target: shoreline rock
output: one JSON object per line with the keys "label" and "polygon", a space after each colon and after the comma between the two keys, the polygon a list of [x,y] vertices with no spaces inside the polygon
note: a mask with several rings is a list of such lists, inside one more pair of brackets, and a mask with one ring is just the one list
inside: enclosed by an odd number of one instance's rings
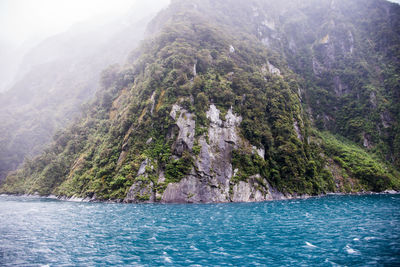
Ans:
{"label": "shoreline rock", "polygon": [[97,199],[93,197],[82,198],[74,196],[70,197],[62,196],[48,195],[50,196],[41,196],[37,194],[8,194],[4,193],[0,194],[0,197],[9,197],[7,196],[22,197],[35,198],[52,199],[61,201],[81,203],[98,203],[137,204],[198,204],[202,204],[243,203],[258,203],[276,201],[296,200],[303,199],[317,198],[333,196],[353,196],[376,195],[395,195],[400,194],[400,191],[392,190],[387,190],[380,192],[374,192],[370,191],[364,192],[342,193],[343,192],[329,192],[324,194],[316,195],[286,195],[286,196],[281,193],[274,195],[275,197],[266,198],[265,200],[235,201],[230,200],[226,201],[204,202],[196,202],[192,201],[188,202],[169,202],[157,201],[149,202],[151,201],[137,202],[124,202],[123,199],[109,200],[103,200]]}

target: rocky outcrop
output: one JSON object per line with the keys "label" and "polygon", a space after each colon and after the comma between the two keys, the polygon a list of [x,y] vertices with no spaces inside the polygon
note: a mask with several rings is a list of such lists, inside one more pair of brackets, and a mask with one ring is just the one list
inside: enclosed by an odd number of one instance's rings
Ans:
{"label": "rocky outcrop", "polygon": [[276,190],[264,179],[262,179],[260,175],[256,175],[251,177],[246,181],[240,181],[233,186],[233,190],[232,201],[235,202],[256,202],[272,200],[287,199],[284,195]]}
{"label": "rocky outcrop", "polygon": [[146,168],[149,167],[152,171],[155,167],[151,164],[149,159],[145,159],[141,164],[138,171],[136,175],[136,180],[134,184],[130,188],[123,202],[129,203],[150,202],[155,202],[154,182],[148,179],[148,175],[146,172]]}
{"label": "rocky outcrop", "polygon": [[363,146],[367,148],[371,148],[372,146],[370,139],[371,139],[369,134],[363,133]]}
{"label": "rocky outcrop", "polygon": [[[232,151],[237,148],[247,146],[246,141],[241,138],[238,131],[242,118],[233,113],[232,108],[228,110],[224,120],[220,119],[220,110],[214,105],[210,105],[207,115],[210,124],[207,134],[200,137],[198,142],[201,147],[199,154],[196,158],[194,163],[194,167],[189,175],[185,177],[178,183],[169,183],[162,196],[161,201],[165,203],[187,203],[234,202],[262,201],[282,198],[284,196],[274,191],[265,179],[263,179],[258,175],[251,177],[246,181],[233,182],[232,178],[236,174],[232,168]],[[265,153],[264,149],[258,149],[254,146],[254,151],[263,157]],[[174,107],[172,112],[172,116],[178,108]],[[191,125],[187,120],[185,125]],[[180,125],[180,130],[184,131]]]}
{"label": "rocky outcrop", "polygon": [[258,148],[255,146],[251,147],[253,148],[253,154],[257,153],[263,160],[265,156],[265,149],[263,148]]}
{"label": "rocky outcrop", "polygon": [[267,62],[268,71],[272,74],[276,75],[281,76],[281,74],[280,70],[269,62]]}
{"label": "rocky outcrop", "polygon": [[194,142],[195,128],[195,124],[194,115],[188,112],[188,111],[176,104],[172,108],[170,115],[176,122],[177,127],[178,125],[179,131],[178,136],[174,146],[174,151],[176,155],[181,156],[184,151],[187,150],[191,151],[193,147]]}
{"label": "rocky outcrop", "polygon": [[155,106],[155,96],[156,92],[153,92],[153,93],[150,99],[151,103],[151,108],[150,113],[153,114]]}
{"label": "rocky outcrop", "polygon": [[235,202],[242,202],[261,201],[265,201],[268,194],[268,190],[259,182],[260,176],[255,176],[257,177],[252,177],[247,181],[240,181],[236,184],[233,187],[232,201]]}
{"label": "rocky outcrop", "polygon": [[133,184],[129,190],[125,199],[124,198],[124,202],[129,203],[153,203],[155,200],[155,195],[153,190],[154,184],[150,181],[140,180]]}
{"label": "rocky outcrop", "polygon": [[232,151],[242,141],[239,137],[237,128],[241,121],[241,117],[234,115],[231,108],[225,116],[225,121],[220,120],[220,112],[215,105],[211,105],[207,113],[210,124],[207,135],[201,136],[198,141],[201,147],[200,152],[195,161],[194,165],[194,169],[191,174],[180,181],[179,183],[169,184],[162,197],[162,202],[225,202],[230,201],[229,191],[230,187],[230,180],[232,177],[232,167],[231,163]]}
{"label": "rocky outcrop", "polygon": [[297,135],[297,137],[299,140],[303,140],[303,137],[300,129],[299,124],[296,119],[293,124],[293,126]]}
{"label": "rocky outcrop", "polygon": [[335,47],[334,43],[330,40],[329,36],[329,34],[327,39],[326,37],[321,40],[320,44],[315,47],[315,51],[320,54],[320,59],[323,64],[323,65],[327,70],[331,70],[333,67],[334,62],[335,64]]}

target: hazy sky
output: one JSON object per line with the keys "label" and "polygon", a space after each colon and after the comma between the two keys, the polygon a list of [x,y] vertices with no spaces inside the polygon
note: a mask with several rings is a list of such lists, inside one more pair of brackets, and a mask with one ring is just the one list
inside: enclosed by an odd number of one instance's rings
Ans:
{"label": "hazy sky", "polygon": [[[125,12],[137,1],[149,1],[147,0],[0,0],[0,41],[5,41],[16,47],[23,42],[30,39],[42,39],[53,34],[67,30],[73,24],[80,21],[86,20],[94,16],[104,15],[111,16]],[[400,3],[400,0],[389,0],[392,2]]]}
{"label": "hazy sky", "polygon": [[85,20],[95,16],[110,16],[126,12],[135,2],[141,0],[0,0],[0,40],[16,45],[21,44],[22,42],[32,38],[39,39],[60,32],[67,30],[74,23]]}

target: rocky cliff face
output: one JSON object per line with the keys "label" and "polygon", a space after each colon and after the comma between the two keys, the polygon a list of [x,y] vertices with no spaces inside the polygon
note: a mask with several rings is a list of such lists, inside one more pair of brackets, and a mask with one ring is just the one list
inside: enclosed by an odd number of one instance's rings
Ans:
{"label": "rocky cliff face", "polygon": [[[263,201],[277,199],[283,199],[284,195],[280,193],[270,185],[266,179],[257,174],[249,177],[248,181],[232,181],[239,170],[232,167],[232,150],[249,148],[249,142],[243,139],[240,135],[239,127],[242,120],[240,116],[234,115],[231,107],[222,122],[220,118],[220,110],[212,103],[206,114],[209,121],[207,132],[196,140],[200,148],[199,154],[195,156],[195,160],[189,174],[176,183],[169,183],[166,189],[161,192],[157,190],[157,184],[165,181],[164,173],[160,172],[157,182],[146,184],[141,181],[132,185],[128,192],[125,202],[142,202],[144,198],[148,202],[160,201],[164,203],[187,203],[240,202]],[[193,152],[195,129],[194,115],[188,112],[178,105],[174,104],[170,114],[179,130],[175,143],[175,149],[174,158],[182,155],[183,151]],[[154,167],[149,165],[149,160],[145,159],[142,163],[136,176],[146,175],[146,166],[151,172]],[[263,151],[254,147],[252,153],[259,153],[263,156]]]}

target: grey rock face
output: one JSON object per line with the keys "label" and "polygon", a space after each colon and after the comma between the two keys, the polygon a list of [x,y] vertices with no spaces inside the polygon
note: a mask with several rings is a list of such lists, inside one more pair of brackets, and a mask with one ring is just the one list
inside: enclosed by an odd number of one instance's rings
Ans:
{"label": "grey rock face", "polygon": [[154,184],[150,181],[139,181],[134,184],[130,188],[126,197],[123,202],[130,203],[140,203],[138,202],[144,203],[151,203],[155,201],[155,195],[153,189]]}
{"label": "grey rock face", "polygon": [[143,175],[144,174],[146,170],[146,166],[149,164],[149,160],[147,159],[145,159],[141,164],[141,165],[138,171],[137,176]]}
{"label": "grey rock face", "polygon": [[224,123],[219,116],[220,112],[215,105],[211,105],[207,113],[207,117],[210,122],[210,126],[208,130],[208,143],[205,136],[200,137],[198,142],[201,147],[200,152],[195,162],[195,168],[189,176],[184,178],[178,183],[169,184],[163,195],[162,202],[224,202],[230,201],[229,191],[230,187],[230,180],[232,177],[232,167],[231,163],[232,151],[241,141],[238,135],[238,127],[241,121],[241,117],[234,115],[231,108],[226,115]]}
{"label": "grey rock face", "polygon": [[282,194],[275,189],[264,179],[259,175],[255,175],[251,177],[245,182],[241,181],[235,185],[234,184],[233,191],[233,195],[231,200],[234,202],[258,202],[263,201],[274,200],[287,199],[287,197]]}
{"label": "grey rock face", "polygon": [[196,77],[197,76],[196,63],[195,63],[193,67],[193,76]]}
{"label": "grey rock face", "polygon": [[[160,201],[164,203],[200,203],[223,202],[239,202],[262,201],[286,198],[281,194],[273,189],[266,180],[257,175],[250,177],[245,181],[234,182],[232,179],[238,171],[232,169],[232,150],[240,148],[248,148],[263,158],[265,153],[263,148],[252,147],[248,142],[240,137],[238,128],[243,118],[233,113],[232,108],[228,110],[223,121],[220,117],[220,110],[212,104],[206,114],[209,121],[209,127],[207,133],[197,139],[198,144],[201,148],[198,155],[194,156],[194,166],[189,174],[176,183],[169,183],[163,191],[157,192],[157,184],[163,184],[166,180],[162,169],[158,174],[158,181],[151,181],[147,179],[140,179],[140,176],[148,177],[145,169],[149,170],[148,166],[153,163],[147,159],[143,161],[137,174],[138,180],[130,189],[124,202],[151,202]],[[194,145],[195,123],[193,115],[175,103],[169,115],[175,120],[179,132],[177,132],[173,151],[173,158],[179,158],[185,150],[192,151]]]}
{"label": "grey rock face", "polygon": [[367,148],[371,148],[372,146],[370,139],[370,136],[369,135],[364,133],[363,136],[363,146]]}
{"label": "grey rock face", "polygon": [[[237,148],[245,146],[245,141],[241,139],[238,133],[238,126],[240,125],[242,118],[234,114],[231,108],[227,113],[223,122],[220,118],[220,112],[215,105],[211,105],[206,115],[210,122],[210,126],[208,130],[208,143],[205,136],[199,137],[200,152],[195,161],[195,166],[190,175],[184,178],[178,183],[172,183],[168,185],[162,197],[162,202],[170,203],[183,202],[195,203],[226,202],[241,202],[262,201],[285,198],[284,196],[272,188],[264,178],[263,180],[259,174],[249,178],[246,182],[242,181],[234,184],[232,178],[237,171],[232,170],[232,151]],[[264,149],[257,149],[255,146],[254,151],[264,158]]]}
{"label": "grey rock face", "polygon": [[[249,178],[247,182],[241,181],[235,185],[233,187],[233,192],[232,201],[235,202],[246,202],[263,201],[267,200],[268,190],[258,181],[261,181],[261,177],[259,175]],[[268,183],[265,180],[264,183]]]}
{"label": "grey rock face", "polygon": [[321,48],[322,52],[324,57],[323,58],[324,66],[329,70],[331,70],[335,61],[335,48],[334,43],[330,42],[327,42],[329,43],[323,45]]}
{"label": "grey rock face", "polygon": [[253,148],[253,154],[257,153],[263,160],[265,156],[265,149],[263,148],[258,148],[255,146],[251,147]]}
{"label": "grey rock face", "polygon": [[271,74],[272,74],[280,76],[281,74],[280,70],[269,62],[267,62],[268,70]]}
{"label": "grey rock face", "polygon": [[153,92],[152,96],[151,96],[150,100],[152,104],[150,113],[153,114],[155,106],[155,96],[156,92]]}
{"label": "grey rock face", "polygon": [[[136,178],[137,176],[136,181],[131,187],[128,192],[126,198],[125,196],[124,202],[132,203],[145,202],[154,202],[155,200],[154,186],[153,182],[146,179],[140,179],[141,175],[142,176],[146,178],[149,176],[146,173],[146,167],[150,164],[150,160],[149,159],[145,159],[141,164],[137,173]],[[154,168],[151,164],[151,169],[155,169]]]}
{"label": "grey rock face", "polygon": [[176,144],[176,149],[179,155],[181,155],[185,148],[192,150],[194,142],[195,128],[195,124],[194,115],[190,113],[175,103],[172,108],[170,115],[176,122],[177,127],[178,125],[179,131],[178,136]]}
{"label": "grey rock face", "polygon": [[293,124],[293,126],[297,135],[297,137],[299,140],[303,140],[303,135],[302,137],[301,131],[299,125],[299,124],[296,119]]}

